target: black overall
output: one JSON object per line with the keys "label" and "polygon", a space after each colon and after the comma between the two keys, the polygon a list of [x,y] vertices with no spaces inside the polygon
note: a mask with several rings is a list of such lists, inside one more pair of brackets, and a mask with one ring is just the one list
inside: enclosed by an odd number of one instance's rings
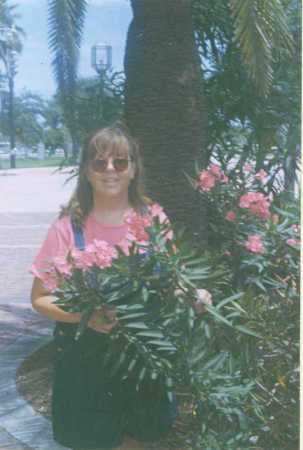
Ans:
{"label": "black overall", "polygon": [[[122,444],[124,433],[139,441],[151,442],[159,440],[170,428],[174,420],[178,417],[178,413],[175,400],[171,404],[164,393],[155,397],[155,392],[148,388],[137,392],[131,382],[115,377],[108,377],[102,368],[100,353],[108,346],[108,336],[87,328],[79,340],[75,341],[77,324],[57,322],[54,332],[54,344],[53,351],[54,369],[52,407],[54,439],[65,446],[73,448],[96,448],[105,450],[119,447]],[[73,225],[75,244],[78,249],[83,250],[85,246],[83,231]]]}

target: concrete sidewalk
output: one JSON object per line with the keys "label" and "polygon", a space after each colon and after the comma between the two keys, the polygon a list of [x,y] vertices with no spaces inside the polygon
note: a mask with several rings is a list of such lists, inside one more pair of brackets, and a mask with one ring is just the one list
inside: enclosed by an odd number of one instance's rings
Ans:
{"label": "concrete sidewalk", "polygon": [[75,180],[67,184],[64,183],[70,176],[69,169],[59,173],[54,173],[54,168],[41,168],[37,169],[24,169],[0,170],[0,276],[2,289],[0,291],[0,449],[46,449],[50,450],[64,447],[58,446],[51,438],[51,423],[32,409],[16,391],[15,382],[15,375],[18,368],[25,358],[51,339],[52,321],[38,314],[31,308],[30,299],[30,293],[32,278],[28,272],[28,268],[42,243],[48,228],[57,215],[61,205],[67,202],[75,186]]}

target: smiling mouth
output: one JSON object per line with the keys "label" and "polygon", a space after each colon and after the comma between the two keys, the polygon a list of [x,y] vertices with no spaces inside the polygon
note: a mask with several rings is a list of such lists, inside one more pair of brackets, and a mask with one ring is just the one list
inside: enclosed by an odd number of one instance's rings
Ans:
{"label": "smiling mouth", "polygon": [[118,182],[118,179],[110,178],[106,179],[104,179],[103,182],[108,183],[114,183]]}

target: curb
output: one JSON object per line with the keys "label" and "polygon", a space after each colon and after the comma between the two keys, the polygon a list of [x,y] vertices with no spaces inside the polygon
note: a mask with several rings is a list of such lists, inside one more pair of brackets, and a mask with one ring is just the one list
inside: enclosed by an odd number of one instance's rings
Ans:
{"label": "curb", "polygon": [[52,431],[51,422],[32,408],[17,391],[15,380],[18,368],[26,358],[37,350],[42,346],[50,342],[52,338],[52,329],[44,329],[43,331],[37,332],[30,332],[25,335],[6,347],[1,353],[0,368],[0,435],[2,429],[6,430],[1,433],[8,433],[21,443],[32,449],[40,450],[41,449],[63,450],[68,448],[55,442],[52,437]]}

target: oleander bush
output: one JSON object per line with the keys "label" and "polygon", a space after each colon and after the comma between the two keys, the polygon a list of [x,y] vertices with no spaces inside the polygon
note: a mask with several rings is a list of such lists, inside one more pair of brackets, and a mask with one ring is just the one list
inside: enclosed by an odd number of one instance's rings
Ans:
{"label": "oleander bush", "polygon": [[[236,316],[239,308],[245,315],[245,324],[258,336],[253,338],[247,334],[233,331],[227,328],[211,329],[216,333],[215,344],[221,352],[226,351],[223,377],[207,372],[199,387],[201,391],[196,397],[196,408],[194,416],[197,426],[192,440],[193,448],[214,449],[231,448],[244,449],[248,448],[271,449],[298,448],[299,436],[299,242],[299,205],[298,200],[283,192],[276,195],[267,191],[266,186],[267,175],[262,169],[257,173],[247,164],[241,172],[234,169],[222,171],[218,164],[211,164],[209,169],[197,170],[197,179],[188,178],[192,185],[208,201],[209,215],[209,237],[207,247],[200,250],[216,259],[218,264],[223,264],[229,268],[222,281],[221,294],[228,297],[240,292],[244,293],[237,300],[237,307],[227,303],[223,308],[229,310],[228,319]],[[208,399],[214,395],[216,402]]]}

